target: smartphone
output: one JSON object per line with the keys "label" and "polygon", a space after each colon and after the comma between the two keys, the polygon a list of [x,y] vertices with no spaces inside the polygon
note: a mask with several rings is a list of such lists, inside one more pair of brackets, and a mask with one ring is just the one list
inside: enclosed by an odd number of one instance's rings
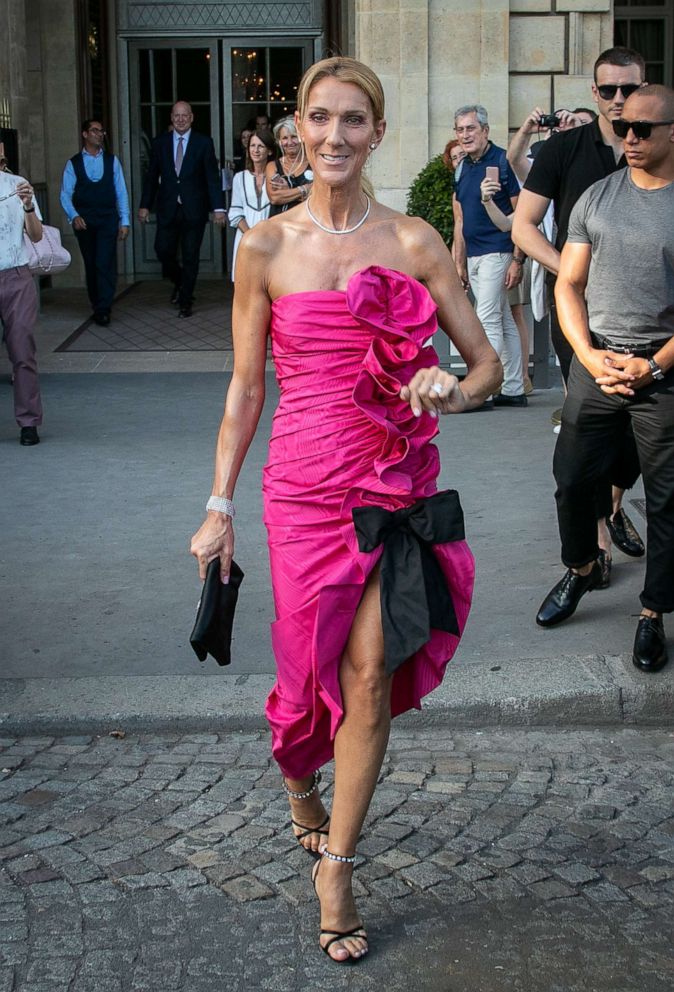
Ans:
{"label": "smartphone", "polygon": [[500,181],[499,172],[499,168],[496,166],[486,166],[486,178],[491,181],[498,182]]}

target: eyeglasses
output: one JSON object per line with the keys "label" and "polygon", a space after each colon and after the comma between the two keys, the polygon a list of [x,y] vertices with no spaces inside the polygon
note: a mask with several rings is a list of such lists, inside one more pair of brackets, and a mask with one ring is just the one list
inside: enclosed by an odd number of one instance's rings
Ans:
{"label": "eyeglasses", "polygon": [[620,84],[618,85],[603,85],[597,86],[597,91],[603,100],[612,100],[615,96],[619,89],[625,99],[641,88],[642,84]]}
{"label": "eyeglasses", "polygon": [[622,139],[626,138],[630,130],[632,130],[634,137],[641,140],[651,138],[652,127],[664,126],[674,123],[674,120],[656,122],[646,121],[628,121],[621,119],[611,121],[615,135]]}
{"label": "eyeglasses", "polygon": [[89,133],[99,134],[103,136],[107,135],[106,134],[106,131],[102,129],[90,127],[89,129]]}

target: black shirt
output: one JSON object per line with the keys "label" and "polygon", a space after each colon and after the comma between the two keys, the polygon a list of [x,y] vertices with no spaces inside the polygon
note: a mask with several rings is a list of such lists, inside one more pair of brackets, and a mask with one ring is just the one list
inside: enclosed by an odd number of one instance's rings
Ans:
{"label": "black shirt", "polygon": [[554,134],[539,148],[524,186],[525,189],[552,200],[558,229],[556,247],[560,251],[566,241],[571,210],[579,198],[590,186],[626,165],[624,154],[616,164],[613,148],[604,143],[598,120],[567,131]]}

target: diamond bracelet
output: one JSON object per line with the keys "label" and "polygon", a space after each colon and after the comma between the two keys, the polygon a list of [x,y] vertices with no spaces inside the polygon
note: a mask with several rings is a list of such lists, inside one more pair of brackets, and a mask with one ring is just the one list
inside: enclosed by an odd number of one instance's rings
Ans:
{"label": "diamond bracelet", "polygon": [[215,496],[211,496],[208,501],[206,507],[207,511],[215,511],[220,512],[233,518],[235,515],[234,503],[228,498]]}

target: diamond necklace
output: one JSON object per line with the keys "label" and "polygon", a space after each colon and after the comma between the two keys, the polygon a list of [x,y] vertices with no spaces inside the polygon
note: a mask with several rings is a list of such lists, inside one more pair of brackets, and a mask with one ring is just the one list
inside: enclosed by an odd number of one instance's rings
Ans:
{"label": "diamond necklace", "polygon": [[352,227],[341,230],[336,229],[325,226],[316,218],[310,207],[308,198],[305,202],[307,212],[312,222],[320,229],[326,233],[337,235],[346,235],[352,233],[362,226],[368,217],[370,212],[371,205],[371,201],[368,195],[364,194],[367,201],[367,205],[364,213],[361,219]]}

